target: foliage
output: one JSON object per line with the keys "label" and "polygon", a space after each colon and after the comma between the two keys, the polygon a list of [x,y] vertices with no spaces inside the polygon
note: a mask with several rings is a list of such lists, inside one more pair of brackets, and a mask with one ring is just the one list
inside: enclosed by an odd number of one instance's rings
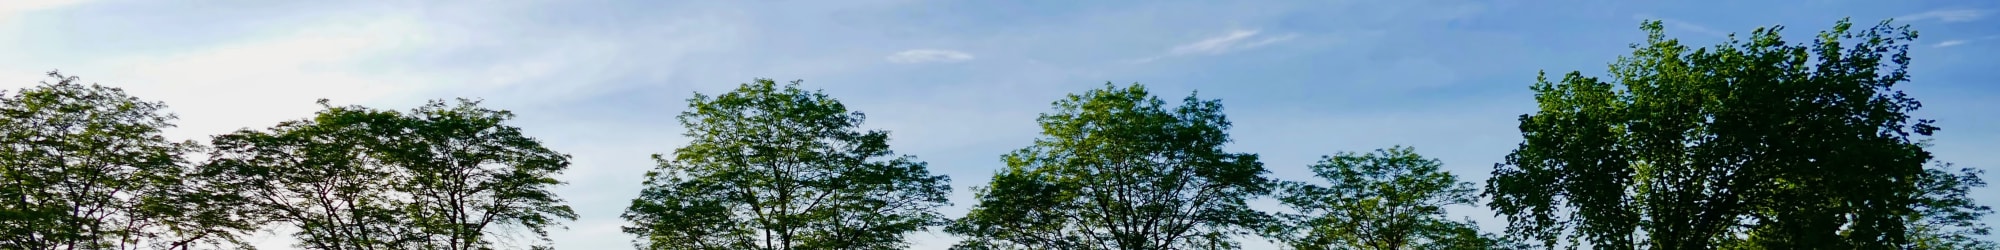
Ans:
{"label": "foliage", "polygon": [[997,173],[987,187],[977,191],[978,202],[966,216],[958,220],[946,230],[969,238],[955,248],[970,249],[1155,249],[1236,248],[1230,237],[1248,234],[1270,218],[1246,206],[1245,200],[1268,193],[1269,181],[1260,175],[1266,172],[1254,154],[1223,152],[1229,126],[1218,100],[1202,100],[1190,95],[1181,106],[1171,109],[1139,85],[1120,87],[1107,83],[1104,88],[1071,95],[1054,103],[1056,112],[1041,115],[1042,136],[1032,145],[1003,156],[1008,168]]}
{"label": "foliage", "polygon": [[655,155],[660,167],[647,173],[646,187],[622,217],[631,222],[624,231],[641,237],[639,247],[646,249],[897,249],[905,247],[903,236],[944,222],[935,209],[947,203],[948,177],[929,175],[926,164],[908,155],[896,155],[889,148],[887,131],[856,131],[865,115],[850,111],[836,100],[820,92],[798,89],[798,82],[780,86],[768,79],[760,79],[718,96],[696,95],[679,118],[692,142],[675,150],[671,157]]}
{"label": "foliage", "polygon": [[57,82],[46,82],[10,95],[0,90],[0,236],[0,249],[185,249],[205,244],[240,243],[237,237],[253,228],[248,222],[230,215],[230,199],[204,194],[209,187],[199,180],[182,177],[188,168],[182,154],[199,149],[193,142],[171,142],[160,135],[162,129],[172,127],[173,116],[161,112],[165,104],[138,99],[117,88],[78,83],[78,78],[50,72]]}
{"label": "foliage", "polygon": [[1310,168],[1316,176],[1327,181],[1330,185],[1322,186],[1304,182],[1286,181],[1280,183],[1280,202],[1303,214],[1288,215],[1289,219],[1277,237],[1296,249],[1491,249],[1500,247],[1497,237],[1480,235],[1472,222],[1451,221],[1445,218],[1444,207],[1454,205],[1476,205],[1477,195],[1472,182],[1460,182],[1456,176],[1441,170],[1442,164],[1437,160],[1424,158],[1409,147],[1397,146],[1365,154],[1343,152],[1326,157]]}
{"label": "foliage", "polygon": [[1665,37],[1657,20],[1643,24],[1649,39],[1612,65],[1608,81],[1571,72],[1555,83],[1542,78],[1533,86],[1541,111],[1519,118],[1524,142],[1496,168],[1485,194],[1493,198],[1491,206],[1510,220],[1510,233],[1554,247],[1563,238],[1571,245],[1608,249],[1699,249],[1726,248],[1803,249],[1864,249],[1903,248],[1911,244],[1910,216],[1934,203],[1918,202],[1924,191],[1920,187],[1927,175],[1923,165],[1932,158],[1916,138],[1936,132],[1929,120],[1912,119],[1908,114],[1922,104],[1892,87],[1909,79],[1907,48],[1916,35],[1905,26],[1892,26],[1887,21],[1868,29],[1854,30],[1844,18],[1809,44],[1788,44],[1778,35],[1782,27],[1754,30],[1748,41],[1731,40],[1711,48],[1693,49]]}
{"label": "foliage", "polygon": [[401,171],[395,191],[409,196],[411,203],[403,207],[409,218],[424,232],[426,246],[443,246],[447,249],[476,249],[486,247],[488,231],[497,226],[518,226],[540,237],[546,237],[545,228],[556,225],[560,220],[573,220],[576,216],[570,207],[548,189],[563,183],[553,178],[569,166],[569,156],[544,147],[539,141],[524,135],[519,128],[502,124],[514,116],[511,112],[480,108],[475,101],[461,100],[456,106],[435,100],[408,113],[396,126],[404,132],[382,147],[378,160]]}
{"label": "foliage", "polygon": [[568,166],[568,156],[549,150],[504,122],[513,116],[509,112],[478,108],[478,102],[460,99],[456,105],[437,100],[406,113],[365,108],[328,106],[311,119],[284,122],[266,131],[245,130],[214,137],[214,160],[205,166],[202,174],[220,181],[253,203],[259,217],[296,227],[300,246],[318,249],[488,249],[496,246],[492,235],[508,227],[518,227],[545,238],[545,229],[560,219],[575,219],[573,211],[546,189],[562,183],[552,178]]}
{"label": "foliage", "polygon": [[1991,207],[1976,204],[1967,195],[1971,188],[1985,187],[1986,183],[1979,177],[1985,171],[1972,168],[1955,168],[1948,164],[1941,164],[1934,168],[1926,169],[1924,176],[1918,179],[1921,196],[1915,198],[1919,204],[1916,213],[1910,215],[1906,219],[1914,224],[1908,228],[1912,231],[1912,249],[2000,249],[2000,245],[1992,241],[1973,238],[1991,234],[1991,228],[1979,221],[1981,217],[1992,213]]}

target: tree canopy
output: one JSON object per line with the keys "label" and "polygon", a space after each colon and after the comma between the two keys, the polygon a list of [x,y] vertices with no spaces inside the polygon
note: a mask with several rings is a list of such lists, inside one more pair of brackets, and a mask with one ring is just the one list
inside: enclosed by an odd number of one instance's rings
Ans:
{"label": "tree canopy", "polygon": [[284,122],[265,131],[244,130],[214,137],[213,161],[204,165],[202,173],[244,196],[262,219],[295,227],[299,246],[317,249],[486,249],[497,247],[496,235],[509,229],[523,229],[545,241],[546,228],[577,215],[548,189],[561,183],[553,177],[569,166],[568,156],[552,151],[504,122],[512,117],[510,112],[480,108],[477,101],[460,99],[456,104],[436,100],[406,113],[355,106],[340,107],[328,106],[311,119]]}
{"label": "tree canopy", "polygon": [[206,244],[240,244],[239,237],[255,227],[234,213],[229,199],[212,194],[203,180],[187,177],[190,168],[182,154],[199,150],[198,143],[169,141],[161,135],[161,130],[172,127],[173,116],[162,112],[166,105],[129,96],[122,89],[78,82],[78,78],[51,71],[47,75],[57,80],[11,93],[0,91],[0,236],[0,249],[187,249]]}
{"label": "tree canopy", "polygon": [[1410,249],[1493,249],[1505,246],[1497,236],[1481,235],[1471,221],[1453,221],[1445,217],[1445,206],[1476,206],[1477,192],[1472,182],[1460,182],[1456,176],[1440,169],[1442,163],[1435,159],[1424,158],[1411,147],[1398,146],[1363,154],[1344,152],[1324,157],[1319,163],[1309,166],[1315,175],[1329,183],[1324,186],[1298,181],[1281,181],[1279,200],[1301,214],[1286,215],[1287,219],[1277,237],[1295,249],[1366,249],[1387,250]]}
{"label": "tree canopy", "polygon": [[1908,48],[1917,33],[1885,21],[1870,28],[1857,29],[1843,19],[1808,43],[1791,44],[1781,38],[1782,27],[1755,29],[1745,41],[1736,39],[1708,48],[1692,48],[1666,36],[1659,21],[1645,22],[1646,42],[1633,45],[1634,52],[1613,62],[1608,78],[1587,77],[1572,71],[1553,83],[1543,76],[1532,88],[1541,110],[1519,118],[1524,142],[1496,166],[1485,194],[1492,197],[1491,207],[1510,220],[1509,232],[1554,247],[1562,240],[1599,249],[1885,249],[1911,246],[1913,213],[1935,203],[1918,202],[1926,195],[1926,177],[1954,177],[1926,173],[1925,164],[1933,160],[1920,139],[1939,130],[1929,121],[1909,115],[1922,104],[1894,87],[1910,79]]}
{"label": "tree canopy", "polygon": [[[1191,93],[1174,105],[1141,84],[1111,84],[1065,95],[1034,120],[1040,131],[1029,144],[1001,153],[991,179],[973,188],[965,216],[946,218],[953,182],[916,157],[891,149],[889,131],[863,128],[866,116],[819,90],[760,78],[715,95],[694,93],[677,117],[685,143],[656,155],[638,190],[586,190],[590,192],[637,192],[621,213],[622,230],[639,249],[710,250],[906,249],[941,231],[961,238],[950,249],[1021,249],[1106,250],[1236,249],[1259,236],[1292,249],[2000,249],[1984,219],[1994,210],[1974,200],[1974,190],[1987,186],[1981,166],[1960,167],[1931,153],[1939,124],[1917,111],[1925,105],[1905,92],[1917,32],[1887,20],[1865,28],[1842,19],[1803,42],[1785,40],[1783,26],[1756,29],[1711,46],[1692,46],[1666,35],[1661,20],[1641,23],[1646,36],[1599,77],[1572,71],[1555,78],[1542,71],[1530,86],[1537,109],[1517,118],[1521,141],[1493,168],[1482,189],[1407,146],[1326,155],[1308,165],[1313,177],[1271,178],[1257,153],[1231,151],[1233,125],[1219,101]],[[295,248],[354,250],[401,249],[553,249],[549,234],[580,215],[556,193],[573,159],[525,132],[511,111],[491,108],[474,99],[432,100],[405,111],[319,101],[319,110],[299,119],[207,137],[206,143],[165,137],[177,119],[164,104],[51,71],[52,81],[12,91],[0,90],[0,249],[252,249],[266,231],[295,238]],[[1488,232],[1446,210],[1483,205],[1506,220],[1505,232]]]}
{"label": "tree canopy", "polygon": [[1218,100],[1204,100],[1190,94],[1179,107],[1169,107],[1138,84],[1122,87],[1107,83],[1103,88],[1069,96],[1054,103],[1056,111],[1039,116],[1043,134],[1031,145],[1002,157],[1008,167],[999,171],[987,186],[976,191],[976,203],[967,215],[946,229],[968,239],[955,248],[972,249],[1212,249],[1237,247],[1232,237],[1249,234],[1269,220],[1268,215],[1250,208],[1245,201],[1269,193],[1270,181],[1262,175],[1267,172],[1254,154],[1224,152],[1229,124]]}
{"label": "tree canopy", "polygon": [[949,178],[929,173],[924,162],[890,151],[887,131],[858,129],[865,116],[820,92],[800,89],[797,81],[781,86],[768,79],[758,79],[719,96],[696,94],[679,118],[691,141],[668,156],[654,155],[660,167],[647,173],[645,188],[622,216],[631,223],[623,230],[640,237],[638,246],[643,249],[897,249],[906,247],[904,235],[942,224],[945,218],[934,210],[947,202]]}

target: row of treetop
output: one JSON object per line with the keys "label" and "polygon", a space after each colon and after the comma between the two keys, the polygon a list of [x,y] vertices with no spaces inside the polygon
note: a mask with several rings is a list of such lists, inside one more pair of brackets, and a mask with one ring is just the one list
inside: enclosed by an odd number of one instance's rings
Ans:
{"label": "row of treetop", "polygon": [[[1219,101],[1190,95],[1171,106],[1139,84],[1106,86],[1062,97],[1037,119],[1043,131],[1032,143],[1002,156],[1005,166],[974,190],[969,213],[954,219],[938,213],[952,191],[947,176],[930,174],[924,161],[890,151],[888,131],[862,129],[863,115],[822,92],[760,79],[719,95],[695,94],[678,118],[690,142],[662,155],[623,215],[624,230],[641,249],[892,249],[909,247],[907,236],[938,229],[962,239],[953,249],[1234,249],[1244,240],[1267,240],[1295,249],[1501,249],[1582,247],[1600,249],[1995,249],[1981,218],[1991,212],[1968,197],[1969,189],[1984,186],[1980,171],[1934,160],[1924,141],[1940,128],[1909,114],[1922,104],[1894,87],[1910,79],[1908,50],[1917,33],[1889,22],[1859,29],[1843,19],[1803,44],[1781,40],[1778,28],[1761,28],[1711,47],[1691,47],[1665,36],[1658,21],[1644,23],[1647,38],[1598,78],[1572,72],[1556,77],[1540,76],[1530,86],[1540,110],[1519,117],[1522,141],[1479,186],[1440,169],[1441,163],[1400,145],[1370,152],[1336,152],[1309,166],[1317,179],[1273,179],[1255,153],[1224,151],[1231,125]],[[468,100],[436,101],[406,111],[330,105],[306,118],[210,137],[208,142],[171,141],[160,134],[174,119],[162,105],[52,71],[53,81],[0,95],[0,249],[179,249],[248,248],[247,237],[265,230],[287,231],[302,249],[550,249],[546,231],[578,216],[552,189],[571,157],[547,148],[508,121],[515,115]],[[1506,219],[1504,233],[1483,232],[1470,221],[1448,219],[1447,206],[1484,206]],[[1274,197],[1287,211],[1263,211],[1246,203]]]}

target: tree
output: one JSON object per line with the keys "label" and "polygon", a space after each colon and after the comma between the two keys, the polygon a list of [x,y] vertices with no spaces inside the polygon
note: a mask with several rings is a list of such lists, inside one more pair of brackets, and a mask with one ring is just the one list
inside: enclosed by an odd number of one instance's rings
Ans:
{"label": "tree", "polygon": [[1123,88],[1108,83],[1104,88],[1071,95],[1054,103],[1057,111],[1041,115],[1042,136],[1033,145],[1002,156],[1008,167],[998,172],[988,186],[977,191],[978,202],[964,218],[959,219],[946,230],[968,238],[955,248],[970,249],[1171,249],[1236,247],[1230,237],[1249,234],[1270,218],[1246,205],[1245,200],[1269,193],[1270,181],[1261,176],[1266,172],[1254,154],[1224,152],[1223,145],[1229,141],[1226,131],[1230,125],[1218,100],[1203,100],[1191,95],[1172,110],[1137,83]]}
{"label": "tree", "polygon": [[49,72],[58,81],[20,90],[11,96],[0,90],[0,236],[0,249],[185,249],[204,244],[240,243],[237,237],[253,228],[245,221],[229,215],[229,200],[215,198],[201,181],[182,177],[188,168],[182,155],[200,147],[192,142],[174,142],[161,137],[161,130],[172,126],[173,116],[160,112],[166,105],[134,98],[117,88],[79,83],[76,77]]}
{"label": "tree", "polygon": [[374,135],[386,133],[366,131],[366,124],[388,124],[397,115],[356,107],[329,107],[310,119],[284,122],[265,131],[243,130],[213,137],[212,161],[204,165],[202,174],[242,192],[254,205],[259,217],[299,229],[294,234],[300,247],[319,249],[397,249],[416,248],[414,234],[397,210],[404,202],[393,198],[388,187],[393,185],[393,169],[369,161],[367,145],[380,143],[365,141],[383,139]]}
{"label": "tree", "polygon": [[1451,173],[1440,170],[1441,163],[1434,159],[1426,159],[1414,152],[1413,148],[1399,146],[1364,154],[1341,152],[1323,159],[1310,167],[1316,176],[1328,181],[1328,187],[1303,182],[1285,181],[1280,183],[1281,193],[1279,200],[1302,214],[1288,215],[1290,226],[1284,226],[1278,237],[1296,249],[1491,249],[1501,247],[1496,237],[1480,235],[1472,222],[1453,221],[1444,218],[1444,207],[1454,205],[1476,205],[1477,193],[1471,182],[1461,182]]}
{"label": "tree", "polygon": [[549,190],[562,182],[554,178],[570,165],[569,156],[544,147],[539,141],[523,134],[520,128],[503,124],[515,116],[510,112],[479,107],[477,101],[460,99],[456,105],[436,100],[413,110],[399,120],[403,133],[384,141],[378,160],[401,170],[403,182],[393,186],[398,193],[407,194],[411,203],[402,208],[423,233],[426,246],[445,246],[441,249],[485,249],[494,243],[488,238],[501,226],[519,226],[546,242],[546,228],[577,217],[574,211]]}
{"label": "tree", "polygon": [[632,223],[623,230],[640,237],[639,247],[646,249],[899,249],[905,246],[903,236],[944,222],[935,209],[947,203],[948,177],[929,174],[924,163],[909,155],[896,155],[889,149],[887,131],[857,131],[865,115],[849,110],[838,101],[818,91],[798,89],[798,81],[781,86],[768,79],[758,79],[719,96],[696,94],[679,118],[692,142],[675,150],[671,157],[654,155],[660,167],[647,173],[646,187],[621,216]]}
{"label": "tree", "polygon": [[551,151],[504,122],[512,118],[511,112],[478,108],[478,102],[461,99],[456,105],[437,100],[406,113],[355,106],[339,107],[328,106],[312,119],[284,122],[266,131],[244,130],[214,138],[214,158],[201,173],[237,190],[254,203],[259,216],[296,227],[300,246],[319,249],[492,249],[496,243],[491,236],[506,228],[523,228],[547,241],[545,229],[563,219],[575,219],[575,213],[547,189],[562,183],[552,178],[568,166],[568,156]]}
{"label": "tree", "polygon": [[1993,213],[1990,207],[1974,203],[1967,195],[1971,188],[1985,187],[1986,183],[1980,178],[1983,170],[1971,168],[1955,168],[1949,164],[1940,164],[1933,168],[1926,169],[1923,177],[1918,178],[1921,194],[1916,199],[1919,204],[1916,213],[1907,216],[1906,220],[1914,224],[1909,227],[1912,232],[1912,249],[2000,249],[2000,245],[1992,241],[1978,239],[1973,236],[1990,235],[1991,228],[1979,221],[1981,217]]}
{"label": "tree", "polygon": [[1735,39],[1711,48],[1693,49],[1665,37],[1658,20],[1644,23],[1649,38],[1611,66],[1609,82],[1572,71],[1556,83],[1543,77],[1533,86],[1541,111],[1520,118],[1524,142],[1495,169],[1485,194],[1493,198],[1490,206],[1508,217],[1512,233],[1553,246],[1560,239],[1600,249],[1701,249],[1724,248],[1798,249],[1874,249],[1910,247],[1912,215],[1930,205],[1922,201],[1925,178],[1950,175],[1927,175],[1924,164],[1932,160],[1919,139],[1938,130],[1929,121],[1907,115],[1922,104],[1892,87],[1909,79],[1907,47],[1917,36],[1905,26],[1892,26],[1887,20],[1872,28],[1857,30],[1844,18],[1809,44],[1788,44],[1779,37],[1782,27],[1754,30],[1747,42]]}
{"label": "tree", "polygon": [[134,98],[119,88],[80,83],[76,77],[48,71],[57,82],[46,82],[11,95],[0,91],[0,247],[22,250],[53,250],[57,248],[193,248],[199,244],[238,244],[239,235],[255,229],[249,221],[230,214],[229,200],[223,199],[201,181],[181,176],[188,168],[182,155],[199,147],[193,142],[169,142],[159,131],[174,126],[172,114],[161,114],[167,105]]}

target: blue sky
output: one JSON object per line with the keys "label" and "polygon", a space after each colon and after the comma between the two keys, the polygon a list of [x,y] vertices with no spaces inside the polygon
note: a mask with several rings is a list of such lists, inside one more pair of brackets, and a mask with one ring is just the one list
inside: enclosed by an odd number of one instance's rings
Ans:
{"label": "blue sky", "polygon": [[[1934,150],[1940,159],[1966,166],[2000,169],[2000,99],[2000,70],[2000,2],[1986,1],[1201,1],[929,1],[903,0],[813,1],[409,1],[240,1],[0,0],[0,88],[30,86],[51,68],[124,89],[142,98],[166,102],[181,119],[170,137],[188,139],[305,117],[317,108],[314,99],[401,109],[435,98],[476,97],[519,114],[516,124],[575,159],[558,192],[584,217],[551,235],[562,249],[625,249],[631,242],[617,216],[639,189],[640,175],[654,166],[646,155],[671,151],[685,142],[674,118],[692,92],[717,93],[754,78],[803,79],[869,116],[865,127],[892,131],[893,148],[928,161],[933,172],[951,175],[956,193],[946,215],[963,215],[970,191],[1001,165],[998,155],[1026,145],[1036,136],[1035,116],[1064,94],[1116,83],[1144,83],[1169,100],[1199,89],[1202,97],[1222,99],[1234,124],[1232,150],[1259,153],[1276,178],[1300,179],[1310,175],[1305,166],[1326,154],[1408,144],[1446,163],[1446,169],[1478,183],[1519,140],[1514,118],[1535,108],[1528,87],[1537,71],[1598,73],[1642,37],[1640,19],[1664,19],[1671,35],[1695,44],[1714,44],[1727,33],[1783,23],[1796,41],[1844,16],[1865,24],[1893,17],[1921,31],[1908,92],[1928,104],[1918,115],[1940,120]],[[1450,211],[1497,231],[1501,223],[1483,208],[1462,207]],[[956,240],[942,233],[914,234],[917,249],[940,249]],[[1975,190],[1983,204],[2000,204],[2000,190]],[[262,237],[260,245],[285,246],[284,237]]]}

